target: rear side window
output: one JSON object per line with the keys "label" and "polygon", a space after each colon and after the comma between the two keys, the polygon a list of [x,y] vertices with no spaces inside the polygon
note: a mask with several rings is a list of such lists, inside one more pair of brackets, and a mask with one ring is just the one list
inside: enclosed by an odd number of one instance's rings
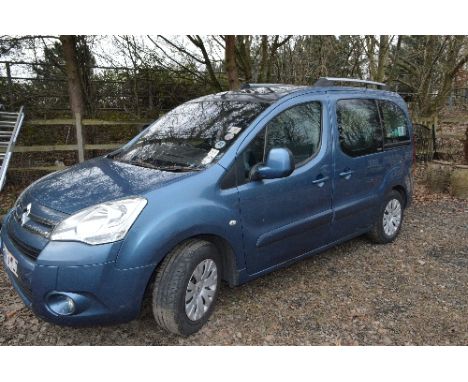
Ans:
{"label": "rear side window", "polygon": [[409,140],[408,128],[407,123],[407,119],[404,113],[401,108],[392,102],[386,101],[379,101],[383,123],[384,131],[384,143],[395,143]]}
{"label": "rear side window", "polygon": [[337,117],[340,145],[343,152],[353,157],[372,153],[382,150],[382,128],[380,122],[379,114],[375,100],[361,99],[346,99],[337,101]]}

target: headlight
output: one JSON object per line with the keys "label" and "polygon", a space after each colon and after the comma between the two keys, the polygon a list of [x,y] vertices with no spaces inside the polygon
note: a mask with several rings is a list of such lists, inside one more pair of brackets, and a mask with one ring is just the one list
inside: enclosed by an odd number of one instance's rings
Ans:
{"label": "headlight", "polygon": [[132,197],[104,203],[89,207],[69,217],[56,226],[51,235],[50,239],[56,241],[78,241],[94,245],[114,242],[123,239],[132,225],[147,203],[146,199],[138,197]]}

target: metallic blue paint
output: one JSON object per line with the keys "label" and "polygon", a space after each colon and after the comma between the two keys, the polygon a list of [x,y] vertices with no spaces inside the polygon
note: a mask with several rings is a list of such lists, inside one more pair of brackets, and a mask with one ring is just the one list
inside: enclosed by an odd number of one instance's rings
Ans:
{"label": "metallic blue paint", "polygon": [[[159,263],[180,242],[196,236],[213,238],[224,249],[223,256],[227,256],[224,278],[237,285],[366,232],[371,226],[381,199],[392,187],[404,190],[408,205],[411,200],[411,182],[412,144],[397,146],[374,154],[352,158],[340,151],[336,121],[335,102],[342,98],[372,98],[389,100],[399,105],[408,117],[406,107],[402,99],[394,93],[361,89],[331,87],[327,88],[302,88],[277,99],[242,132],[218,161],[203,171],[182,173],[168,172],[134,166],[101,157],[50,175],[36,182],[22,194],[17,205],[5,218],[0,235],[0,252],[5,245],[18,261],[18,278],[6,269],[8,275],[24,302],[38,315],[55,323],[75,326],[128,321],[137,317],[147,285]],[[242,151],[271,118],[291,106],[314,100],[322,104],[322,134],[320,148],[315,156],[297,166],[288,177],[258,180],[224,189],[220,185]],[[123,240],[111,244],[91,245],[78,242],[56,242],[46,239],[55,225],[68,216],[90,205],[134,195],[146,197],[148,203]],[[61,317],[48,309],[48,300],[52,293],[62,293],[76,300],[76,314]],[[22,227],[19,217],[31,202],[31,219]]]}
{"label": "metallic blue paint", "polygon": [[283,178],[289,176],[293,172],[295,167],[293,155],[289,149],[283,148],[274,148],[269,151],[266,161],[265,165],[259,166],[255,169],[254,178],[258,179],[272,179]]}
{"label": "metallic blue paint", "polygon": [[40,204],[55,210],[70,214],[87,207],[91,204],[96,204],[133,195],[140,195],[153,191],[182,177],[186,177],[190,173],[177,173],[160,171],[119,162],[104,158],[88,160],[82,164],[54,173],[37,182],[34,186],[28,190],[30,197]]}

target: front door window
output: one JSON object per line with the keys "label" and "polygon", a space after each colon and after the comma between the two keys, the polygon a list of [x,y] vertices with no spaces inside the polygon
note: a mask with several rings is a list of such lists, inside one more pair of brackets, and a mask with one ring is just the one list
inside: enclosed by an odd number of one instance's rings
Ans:
{"label": "front door window", "polygon": [[264,162],[269,152],[272,148],[288,148],[292,153],[297,167],[301,166],[318,152],[320,146],[321,136],[321,104],[318,102],[311,102],[294,106],[282,112],[269,121],[265,127],[253,140],[240,156],[244,167],[244,182],[248,181],[250,171],[256,164]]}

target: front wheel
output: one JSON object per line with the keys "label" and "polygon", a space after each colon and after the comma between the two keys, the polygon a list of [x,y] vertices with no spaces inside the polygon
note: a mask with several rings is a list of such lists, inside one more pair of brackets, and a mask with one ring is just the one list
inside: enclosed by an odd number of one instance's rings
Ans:
{"label": "front wheel", "polygon": [[369,235],[374,242],[382,244],[392,242],[397,236],[401,228],[403,220],[403,213],[404,209],[403,204],[403,199],[400,193],[393,189],[385,198],[379,211],[376,221],[372,230],[370,231]]}
{"label": "front wheel", "polygon": [[166,257],[157,272],[156,276],[152,302],[154,316],[158,324],[165,329],[178,335],[187,336],[196,332],[204,325],[212,313],[220,286],[221,270],[221,263],[219,254],[216,247],[212,243],[202,240],[189,240],[176,248]]}

